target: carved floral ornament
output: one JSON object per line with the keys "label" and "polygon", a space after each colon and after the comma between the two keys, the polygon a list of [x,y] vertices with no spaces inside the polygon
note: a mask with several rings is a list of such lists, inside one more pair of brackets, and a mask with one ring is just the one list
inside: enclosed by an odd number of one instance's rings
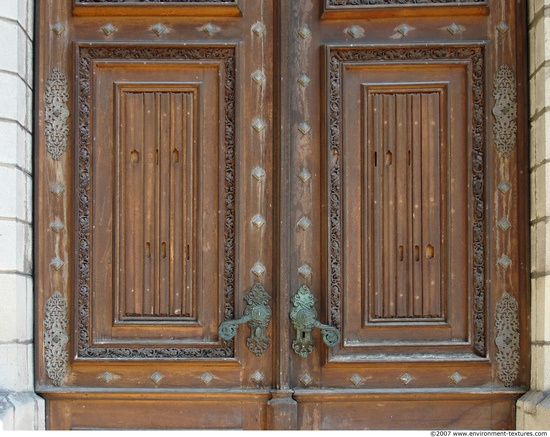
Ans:
{"label": "carved floral ornament", "polygon": [[68,307],[67,300],[58,292],[54,292],[45,304],[44,327],[44,346],[45,364],[47,376],[52,379],[54,386],[59,386],[68,373],[68,359],[69,357],[67,345],[69,341],[69,336],[67,330],[69,322],[68,317]]}
{"label": "carved floral ornament", "polygon": [[495,103],[492,112],[495,118],[493,130],[495,145],[497,149],[503,157],[508,158],[516,144],[517,122],[517,101],[516,82],[514,74],[507,65],[502,65],[495,75],[494,80],[494,85],[493,96]]}
{"label": "carved floral ornament", "polygon": [[45,95],[45,137],[47,150],[51,155],[54,160],[59,160],[61,156],[65,151],[67,147],[69,128],[67,121],[70,114],[67,104],[69,97],[67,77],[57,67],[53,69],[51,74],[47,80]]}
{"label": "carved floral ornament", "polygon": [[519,371],[520,349],[519,315],[518,314],[519,308],[517,300],[509,293],[505,292],[496,307],[495,323],[496,331],[495,343],[498,349],[496,354],[496,358],[498,365],[498,373],[499,379],[503,382],[506,387],[512,387]]}

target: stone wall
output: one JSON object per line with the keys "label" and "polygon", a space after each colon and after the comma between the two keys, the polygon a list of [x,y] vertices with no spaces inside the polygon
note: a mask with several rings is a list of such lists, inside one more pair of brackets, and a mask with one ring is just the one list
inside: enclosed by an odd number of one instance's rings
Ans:
{"label": "stone wall", "polygon": [[44,401],[34,393],[33,360],[33,293],[32,260],[32,107],[33,11],[33,0],[0,0],[0,237],[0,430],[21,429],[44,429]]}
{"label": "stone wall", "polygon": [[529,52],[530,99],[531,183],[531,292],[532,296],[531,327],[531,390],[518,402],[517,415],[517,429],[550,429],[550,0],[528,0]]}

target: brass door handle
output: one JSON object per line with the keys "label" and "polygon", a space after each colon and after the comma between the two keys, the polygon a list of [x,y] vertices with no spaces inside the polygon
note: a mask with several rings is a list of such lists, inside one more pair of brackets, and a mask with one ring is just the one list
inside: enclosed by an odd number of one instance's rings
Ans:
{"label": "brass door handle", "polygon": [[260,357],[268,348],[270,344],[270,338],[267,337],[267,328],[272,315],[272,311],[268,304],[271,299],[271,297],[260,283],[256,282],[248,293],[244,297],[248,305],[245,309],[243,317],[237,319],[224,321],[219,325],[218,332],[221,338],[227,341],[232,339],[236,334],[237,329],[240,324],[248,323],[251,334],[247,341],[247,346],[251,352]]}
{"label": "brass door handle", "polygon": [[324,343],[331,348],[340,342],[340,333],[338,329],[332,326],[323,324],[317,320],[318,315],[315,306],[317,300],[306,285],[303,285],[292,299],[294,307],[289,315],[297,332],[296,338],[292,344],[293,349],[300,357],[305,358],[312,352],[315,346],[310,332],[315,328],[321,329]]}

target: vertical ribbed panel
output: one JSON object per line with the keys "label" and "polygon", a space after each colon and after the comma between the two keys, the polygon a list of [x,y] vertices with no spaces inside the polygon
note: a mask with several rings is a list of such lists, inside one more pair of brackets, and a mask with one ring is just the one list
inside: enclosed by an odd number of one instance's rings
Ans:
{"label": "vertical ribbed panel", "polygon": [[120,248],[124,251],[121,257],[122,266],[121,285],[121,317],[193,317],[195,301],[191,278],[191,258],[197,243],[193,240],[197,206],[193,207],[195,180],[196,108],[194,89],[186,92],[170,91],[123,92],[120,121],[121,135],[120,159],[122,172],[120,181],[124,221],[121,225],[122,239]]}
{"label": "vertical ribbed panel", "polygon": [[441,276],[442,197],[444,178],[440,155],[444,131],[441,121],[441,94],[437,92],[413,92],[391,93],[370,93],[366,118],[369,151],[367,178],[369,182],[367,212],[371,264],[369,281],[373,286],[371,302],[371,318],[376,319],[386,319],[435,318],[442,317],[443,307]]}

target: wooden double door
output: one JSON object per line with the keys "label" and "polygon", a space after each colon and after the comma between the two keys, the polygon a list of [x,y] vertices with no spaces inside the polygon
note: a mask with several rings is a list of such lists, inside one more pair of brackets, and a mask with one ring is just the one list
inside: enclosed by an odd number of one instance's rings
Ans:
{"label": "wooden double door", "polygon": [[393,0],[46,0],[37,2],[36,115],[35,135],[36,369],[37,392],[46,398],[48,428],[269,429],[514,428],[516,399],[528,389],[528,271],[526,97],[524,3],[511,1]]}

